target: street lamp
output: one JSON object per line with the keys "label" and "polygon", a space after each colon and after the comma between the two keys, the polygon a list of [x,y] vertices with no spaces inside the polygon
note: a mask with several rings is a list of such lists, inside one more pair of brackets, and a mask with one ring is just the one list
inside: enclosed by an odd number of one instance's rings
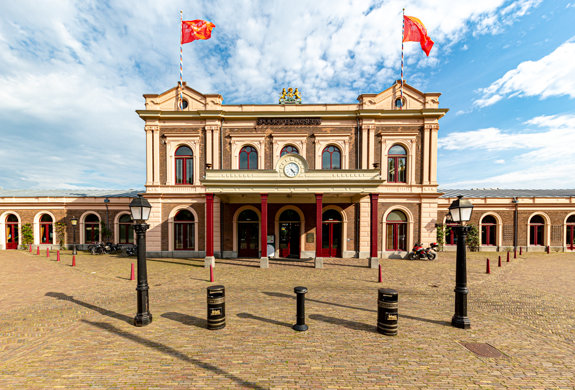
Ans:
{"label": "street lamp", "polygon": [[467,295],[469,291],[467,287],[466,266],[466,236],[470,230],[470,226],[465,226],[462,224],[470,220],[473,207],[472,203],[459,195],[457,199],[449,206],[449,214],[453,222],[459,224],[456,226],[457,238],[456,273],[455,302],[455,313],[452,319],[452,326],[464,329],[470,328],[470,322],[467,316]]}
{"label": "street lamp", "polygon": [[72,217],[71,219],[71,223],[73,231],[73,255],[75,255],[77,254],[76,245],[76,240],[75,236],[76,228],[78,221],[79,220],[75,217]]}
{"label": "street lamp", "polygon": [[148,292],[149,288],[147,280],[146,257],[146,240],[145,235],[149,225],[145,223],[149,217],[151,209],[150,203],[138,193],[138,197],[133,199],[129,205],[134,226],[137,236],[137,273],[138,277],[137,292],[137,307],[138,311],[134,319],[134,325],[139,327],[149,325],[152,321],[152,315],[149,311],[149,305]]}

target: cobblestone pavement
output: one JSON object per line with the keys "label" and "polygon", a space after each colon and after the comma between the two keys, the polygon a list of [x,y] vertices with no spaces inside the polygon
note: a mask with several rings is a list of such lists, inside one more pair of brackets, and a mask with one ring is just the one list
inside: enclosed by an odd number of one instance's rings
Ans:
{"label": "cobblestone pavement", "polygon": [[[497,253],[468,253],[469,311],[471,330],[450,327],[454,304],[455,254],[441,253],[436,261],[383,260],[383,283],[378,283],[378,271],[367,268],[367,260],[347,259],[325,260],[325,269],[314,269],[312,261],[270,261],[270,269],[259,269],[259,260],[217,260],[215,271],[216,283],[209,283],[209,273],[200,259],[149,259],[150,307],[154,320],[148,327],[136,328],[131,324],[136,311],[136,281],[129,281],[132,258],[79,254],[76,267],[71,267],[71,254],[66,252],[57,263],[55,253],[37,255],[22,251],[1,251],[0,262],[0,389],[89,388],[114,389],[236,389],[417,389],[422,388],[445,389],[575,389],[575,254],[527,254],[497,266]],[[376,333],[378,287],[395,288],[399,293],[399,334],[393,338]],[[214,331],[206,330],[206,286],[222,283],[226,288],[226,328]],[[293,332],[296,306],[294,286],[307,286],[306,306],[307,332]],[[486,343],[501,352],[500,357],[482,357],[464,347],[462,343]],[[491,258],[491,274],[485,274],[486,256]]]}

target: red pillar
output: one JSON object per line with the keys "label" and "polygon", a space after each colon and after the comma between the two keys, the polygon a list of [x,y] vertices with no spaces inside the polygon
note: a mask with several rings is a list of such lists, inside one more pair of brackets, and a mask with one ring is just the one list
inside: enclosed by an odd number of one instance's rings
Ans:
{"label": "red pillar", "polygon": [[378,258],[378,244],[377,240],[378,236],[378,198],[379,194],[374,194],[370,194],[371,206],[371,225],[370,232],[371,230],[370,255],[371,258]]}
{"label": "red pillar", "polygon": [[213,199],[214,195],[211,193],[207,193],[206,196],[206,257],[213,257],[214,253],[213,246],[214,248],[213,235],[213,228],[214,224],[213,217]]}
{"label": "red pillar", "polygon": [[316,257],[322,257],[322,204],[323,194],[315,194],[316,198]]}
{"label": "red pillar", "polygon": [[268,208],[267,202],[268,194],[261,194],[261,257],[263,258],[267,257],[267,229],[268,221],[267,214]]}

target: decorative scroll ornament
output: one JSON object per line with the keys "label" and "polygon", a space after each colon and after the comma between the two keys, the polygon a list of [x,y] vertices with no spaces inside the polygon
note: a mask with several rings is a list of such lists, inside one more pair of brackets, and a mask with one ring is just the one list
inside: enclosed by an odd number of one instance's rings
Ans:
{"label": "decorative scroll ornament", "polygon": [[296,89],[295,87],[295,92],[292,87],[289,87],[286,93],[286,89],[284,87],[282,90],[279,101],[279,104],[301,104],[302,99],[300,94],[297,87]]}

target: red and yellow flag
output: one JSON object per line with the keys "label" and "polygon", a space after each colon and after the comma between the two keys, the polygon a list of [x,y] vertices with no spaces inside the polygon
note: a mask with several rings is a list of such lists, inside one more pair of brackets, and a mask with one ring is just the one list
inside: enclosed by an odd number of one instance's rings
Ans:
{"label": "red and yellow flag", "polygon": [[195,40],[205,40],[211,38],[211,32],[215,25],[210,22],[202,20],[194,20],[190,21],[182,21],[182,27],[181,44],[189,43]]}
{"label": "red and yellow flag", "polygon": [[430,51],[434,43],[431,39],[427,34],[427,30],[423,24],[418,18],[411,16],[404,16],[404,25],[403,42],[413,41],[414,42],[420,42],[421,47],[428,57],[430,52]]}

